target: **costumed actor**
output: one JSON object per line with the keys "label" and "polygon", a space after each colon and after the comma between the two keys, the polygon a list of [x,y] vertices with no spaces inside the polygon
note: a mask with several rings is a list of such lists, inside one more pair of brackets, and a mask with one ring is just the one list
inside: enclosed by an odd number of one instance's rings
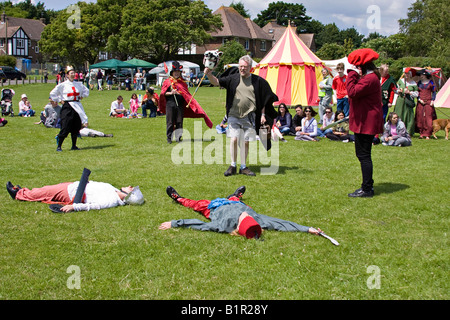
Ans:
{"label": "costumed actor", "polygon": [[[172,137],[175,130],[175,141],[180,142],[182,138],[183,118],[204,118],[206,125],[211,129],[213,125],[212,122],[196,100],[192,98],[192,96],[188,90],[188,86],[181,76],[183,66],[177,61],[173,61],[170,73],[170,77],[163,82],[160,97],[160,111],[166,114],[166,134],[168,143],[172,143]],[[191,102],[188,108],[186,108],[187,104],[190,100]]]}
{"label": "costumed actor", "polygon": [[354,132],[355,138],[355,153],[360,163],[362,174],[362,182],[361,187],[352,193],[348,194],[349,197],[373,197],[374,193],[373,186],[373,165],[371,155],[372,143],[375,135],[383,132],[383,117],[380,80],[381,77],[373,61],[379,58],[379,54],[368,48],[356,50],[349,54],[348,61],[356,67],[347,71],[347,80],[346,87],[349,98],[350,105],[349,120],[349,129]]}
{"label": "costumed actor", "polygon": [[212,74],[212,70],[207,67],[204,71],[213,85],[222,87],[227,90],[226,99],[226,114],[229,126],[231,164],[224,174],[226,176],[236,175],[237,153],[238,145],[241,146],[241,164],[239,173],[250,176],[256,176],[246,165],[249,148],[249,141],[255,139],[258,133],[260,140],[267,151],[271,148],[271,142],[264,130],[259,131],[263,124],[267,123],[270,127],[277,116],[277,114],[273,106],[274,102],[278,101],[278,97],[273,93],[269,84],[266,80],[261,77],[251,73],[252,63],[251,57],[247,55],[239,58],[239,72],[229,72],[228,76],[223,75],[218,78]]}
{"label": "costumed actor", "polygon": [[203,200],[194,200],[181,197],[173,187],[168,186],[166,192],[175,202],[202,214],[206,218],[210,220],[208,223],[198,219],[182,219],[163,222],[159,227],[160,230],[166,230],[172,228],[183,227],[203,231],[212,231],[222,233],[228,233],[232,235],[240,235],[249,239],[261,237],[262,229],[290,232],[303,232],[318,235],[322,233],[322,230],[311,227],[303,226],[293,222],[256,213],[253,209],[242,202],[241,198],[245,190],[245,186],[241,186],[231,195],[226,198],[217,198],[213,200],[201,199]]}
{"label": "costumed actor", "polygon": [[66,67],[67,80],[57,85],[50,93],[51,100],[63,103],[60,115],[61,119],[61,129],[56,137],[57,143],[57,151],[62,151],[62,144],[69,133],[71,134],[72,144],[71,150],[79,150],[76,144],[79,132],[82,128],[88,126],[88,118],[80,101],[83,98],[89,96],[89,90],[82,82],[74,81],[75,77],[75,69],[71,66]]}

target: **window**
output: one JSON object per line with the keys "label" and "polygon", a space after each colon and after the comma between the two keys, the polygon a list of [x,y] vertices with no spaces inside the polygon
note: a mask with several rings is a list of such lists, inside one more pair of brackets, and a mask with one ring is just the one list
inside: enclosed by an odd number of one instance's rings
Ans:
{"label": "window", "polygon": [[249,40],[247,38],[245,41],[244,48],[245,46],[245,50],[249,50],[249,46],[250,48],[249,44]]}
{"label": "window", "polygon": [[25,47],[24,43],[24,39],[17,39],[17,48],[23,48]]}
{"label": "window", "polygon": [[264,41],[261,41],[261,46],[260,47],[261,51],[266,51],[266,41],[262,40]]}
{"label": "window", "polygon": [[38,55],[39,51],[39,47],[37,44],[34,49],[35,49],[35,53],[37,53]]}
{"label": "window", "polygon": [[0,47],[4,47],[5,40],[4,39],[0,39]]}

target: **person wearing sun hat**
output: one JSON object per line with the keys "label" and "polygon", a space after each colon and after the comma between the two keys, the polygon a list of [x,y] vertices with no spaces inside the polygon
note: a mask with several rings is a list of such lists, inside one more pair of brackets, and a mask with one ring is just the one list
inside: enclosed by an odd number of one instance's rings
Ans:
{"label": "person wearing sun hat", "polygon": [[432,79],[432,75],[430,71],[426,69],[423,69],[417,72],[420,79],[417,85],[418,89],[418,95],[417,102],[415,119],[416,127],[420,135],[418,139],[425,139],[429,140],[433,130],[433,120],[437,119],[435,110],[434,105],[434,101],[436,97],[436,88],[434,83]]}
{"label": "person wearing sun hat", "polygon": [[241,198],[245,190],[245,186],[240,187],[231,195],[226,198],[217,198],[213,200],[194,200],[181,197],[173,187],[168,186],[166,192],[175,202],[202,214],[206,218],[211,222],[205,222],[198,219],[182,219],[169,221],[162,223],[159,227],[160,230],[166,230],[171,228],[184,227],[202,231],[211,231],[243,236],[248,239],[259,238],[261,237],[263,229],[290,232],[305,232],[318,235],[321,230],[310,227],[303,226],[293,222],[256,213],[253,209],[242,202]]}
{"label": "person wearing sun hat", "polygon": [[394,111],[399,117],[405,125],[407,131],[412,138],[415,132],[415,118],[414,109],[416,105],[415,100],[418,96],[418,88],[416,83],[413,78],[416,74],[416,70],[409,67],[404,69],[403,77],[397,82],[397,97],[395,103]]}
{"label": "person wearing sun hat", "polygon": [[362,187],[347,195],[350,197],[374,197],[373,180],[373,165],[371,155],[372,144],[375,136],[383,132],[383,117],[381,93],[380,79],[380,75],[374,63],[379,57],[379,54],[369,48],[355,50],[349,54],[348,60],[354,67],[347,71],[347,80],[346,87],[349,98],[350,105],[349,120],[349,127],[355,136],[355,153],[360,163],[362,174]]}

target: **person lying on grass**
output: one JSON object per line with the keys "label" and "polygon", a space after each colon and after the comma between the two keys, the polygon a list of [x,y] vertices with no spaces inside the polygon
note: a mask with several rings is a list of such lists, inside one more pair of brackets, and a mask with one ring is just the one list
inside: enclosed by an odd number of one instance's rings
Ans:
{"label": "person lying on grass", "polygon": [[68,182],[55,185],[50,185],[38,188],[29,189],[14,185],[8,180],[6,188],[12,199],[26,201],[36,201],[51,204],[64,204],[60,209],[63,213],[74,211],[85,211],[102,209],[125,205],[126,204],[142,204],[144,200],[143,196],[138,186],[135,187],[129,186],[118,189],[108,183],[90,181],[87,183],[81,203],[72,203],[78,188],[79,182]]}
{"label": "person lying on grass", "polygon": [[229,233],[232,235],[240,235],[249,239],[254,238],[260,238],[262,233],[262,229],[282,231],[305,232],[318,235],[322,230],[304,226],[288,221],[256,213],[253,209],[242,202],[241,198],[245,191],[245,186],[241,186],[231,195],[226,198],[219,198],[212,200],[193,200],[181,197],[173,187],[168,186],[166,192],[175,202],[202,214],[205,218],[210,219],[210,222],[205,222],[198,219],[184,219],[174,220],[162,223],[159,227],[160,230],[164,230],[179,227],[185,227],[203,231],[212,231],[224,233]]}

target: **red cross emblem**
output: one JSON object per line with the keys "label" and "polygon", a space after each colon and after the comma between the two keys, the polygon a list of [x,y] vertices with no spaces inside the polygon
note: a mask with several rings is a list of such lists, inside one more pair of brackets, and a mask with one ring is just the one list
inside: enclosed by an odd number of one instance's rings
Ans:
{"label": "red cross emblem", "polygon": [[78,96],[81,94],[77,92],[76,91],[75,87],[72,87],[73,92],[72,93],[68,93],[67,96],[69,97],[73,96],[73,100],[76,101],[78,101]]}

